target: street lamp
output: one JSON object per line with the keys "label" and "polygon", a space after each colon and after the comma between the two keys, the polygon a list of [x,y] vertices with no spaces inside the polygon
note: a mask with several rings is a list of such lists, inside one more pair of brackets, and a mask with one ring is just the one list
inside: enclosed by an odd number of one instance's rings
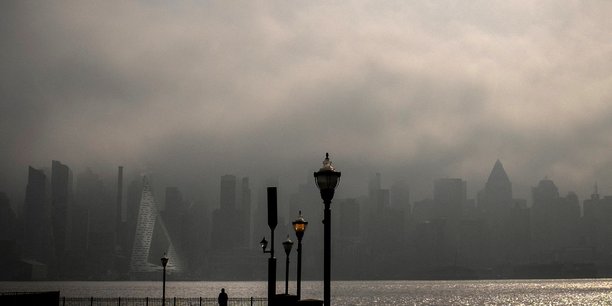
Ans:
{"label": "street lamp", "polygon": [[302,239],[308,223],[302,216],[301,211],[299,211],[299,218],[292,222],[293,227],[298,240],[297,252],[298,256],[297,269],[297,297],[299,301],[301,298],[301,265],[302,243]]}
{"label": "street lamp", "polygon": [[326,152],[326,157],[323,162],[323,166],[319,171],[314,173],[315,181],[317,186],[320,190],[321,197],[325,205],[324,212],[324,283],[324,306],[330,306],[331,276],[331,214],[330,205],[334,195],[335,189],[337,187],[341,173],[336,171],[335,170],[329,158],[329,154]]}
{"label": "street lamp", "polygon": [[288,289],[289,271],[289,255],[292,249],[293,243],[292,239],[291,241],[288,234],[287,236],[287,240],[282,243],[286,254],[286,277],[285,290],[285,294],[288,295]]}
{"label": "street lamp", "polygon": [[260,242],[260,245],[262,249],[264,254],[267,253],[271,253],[271,250],[266,250],[268,243],[268,242],[265,238],[264,236]]}
{"label": "street lamp", "polygon": [[163,267],[163,278],[162,297],[162,305],[165,305],[165,291],[166,273],[166,267],[169,260],[169,259],[165,253],[164,252],[164,256],[161,258],[161,262]]}
{"label": "street lamp", "polygon": [[266,252],[266,248],[269,242],[264,237],[260,243],[261,248],[262,246],[263,253],[270,253],[270,257],[268,260],[268,301],[269,305],[275,305],[276,287],[276,259],[274,256],[274,232],[277,225],[277,192],[276,187],[267,187],[267,196],[268,204],[267,202],[268,214],[268,225],[270,229],[271,233],[271,243],[270,250]]}

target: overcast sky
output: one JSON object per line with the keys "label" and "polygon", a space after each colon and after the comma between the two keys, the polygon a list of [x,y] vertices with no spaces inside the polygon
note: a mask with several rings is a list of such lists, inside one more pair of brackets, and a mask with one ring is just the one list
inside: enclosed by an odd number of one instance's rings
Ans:
{"label": "overcast sky", "polygon": [[12,190],[25,184],[28,165],[49,167],[52,159],[60,160],[78,172],[88,166],[101,173],[112,173],[119,164],[131,171],[151,171],[172,184],[188,187],[217,184],[219,175],[230,173],[262,179],[277,175],[290,191],[310,179],[328,150],[343,175],[344,196],[364,194],[369,174],[380,172],[387,187],[399,178],[410,182],[414,201],[429,195],[434,177],[461,177],[467,179],[471,198],[481,188],[496,159],[500,158],[514,184],[516,196],[529,197],[531,187],[546,175],[555,181],[563,193],[575,189],[583,199],[597,180],[604,195],[612,192],[612,1],[489,1],[459,1],[4,1],[0,2],[0,190]]}

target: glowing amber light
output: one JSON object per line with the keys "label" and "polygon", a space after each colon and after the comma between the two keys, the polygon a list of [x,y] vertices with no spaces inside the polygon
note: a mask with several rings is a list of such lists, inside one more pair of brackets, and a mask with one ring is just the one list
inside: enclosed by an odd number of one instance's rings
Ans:
{"label": "glowing amber light", "polygon": [[299,213],[299,218],[292,222],[292,223],[295,233],[300,241],[303,236],[305,231],[308,224],[309,223],[303,219],[302,215],[300,210]]}
{"label": "glowing amber light", "polygon": [[306,224],[304,223],[294,223],[293,225],[295,233],[296,232],[304,232],[306,228]]}

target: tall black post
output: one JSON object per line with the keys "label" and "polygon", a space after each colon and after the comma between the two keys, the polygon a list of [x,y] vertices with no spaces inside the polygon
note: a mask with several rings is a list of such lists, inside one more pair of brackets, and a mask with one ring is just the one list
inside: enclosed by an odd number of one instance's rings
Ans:
{"label": "tall black post", "polygon": [[302,253],[302,245],[301,240],[303,240],[299,237],[298,236],[298,241],[297,252],[298,256],[297,269],[297,299],[301,301],[301,265],[302,257],[301,259]]}
{"label": "tall black post", "polygon": [[286,270],[285,287],[285,295],[288,295],[288,289],[289,271],[289,254],[287,254],[286,257]]}
{"label": "tall black post", "polygon": [[164,264],[163,269],[163,280],[162,297],[162,305],[166,306],[165,305],[165,292],[166,274],[166,267]]}
{"label": "tall black post", "polygon": [[275,228],[277,225],[277,191],[276,187],[267,187],[268,213],[268,224],[270,228],[271,232],[271,238],[270,257],[268,261],[268,305],[275,305],[274,300],[276,293],[276,259],[274,256],[274,240],[275,242],[274,234]]}
{"label": "tall black post", "polygon": [[330,208],[331,200],[325,200],[324,219],[323,221],[324,225],[324,306],[330,306],[331,294],[331,212]]}
{"label": "tall black post", "polygon": [[323,162],[323,166],[319,171],[314,173],[315,181],[319,189],[325,206],[324,211],[324,282],[324,306],[331,306],[331,224],[331,215],[330,204],[334,196],[335,188],[337,187],[341,173],[336,171],[335,170],[329,158],[329,154],[326,152],[326,157]]}

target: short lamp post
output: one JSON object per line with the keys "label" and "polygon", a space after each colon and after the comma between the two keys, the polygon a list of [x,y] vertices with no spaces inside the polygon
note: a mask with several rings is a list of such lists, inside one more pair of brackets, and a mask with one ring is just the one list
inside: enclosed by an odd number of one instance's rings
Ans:
{"label": "short lamp post", "polygon": [[335,189],[338,185],[341,174],[341,172],[337,172],[330,161],[328,152],[326,153],[326,157],[323,162],[323,166],[319,171],[314,173],[315,180],[316,184],[320,191],[321,197],[325,205],[324,212],[324,283],[324,306],[331,306],[331,226],[331,214],[330,205],[334,195]]}
{"label": "short lamp post", "polygon": [[285,294],[288,295],[288,290],[289,272],[289,256],[292,249],[293,243],[293,242],[289,237],[289,235],[287,235],[287,239],[282,243],[286,254],[286,269]]}
{"label": "short lamp post", "polygon": [[274,258],[273,242],[270,250],[267,250],[268,242],[264,236],[260,242],[260,245],[264,254],[268,253],[271,255],[268,259],[268,301],[269,305],[274,305],[273,300],[275,296],[276,276],[276,258]]}
{"label": "short lamp post", "polygon": [[297,297],[299,301],[301,298],[301,267],[302,257],[301,259],[302,253],[302,239],[308,223],[302,216],[301,211],[299,211],[299,218],[292,222],[292,223],[297,239],[298,239],[297,252],[298,257],[297,262],[297,279],[296,283],[297,291]]}
{"label": "short lamp post", "polygon": [[162,305],[165,305],[165,292],[166,274],[166,267],[169,260],[169,259],[165,253],[164,255],[161,259],[161,261],[163,268],[163,273],[162,298]]}
{"label": "short lamp post", "polygon": [[268,243],[268,242],[265,238],[264,236],[260,242],[260,245],[262,249],[264,254],[267,253],[272,253],[271,250],[266,250]]}

